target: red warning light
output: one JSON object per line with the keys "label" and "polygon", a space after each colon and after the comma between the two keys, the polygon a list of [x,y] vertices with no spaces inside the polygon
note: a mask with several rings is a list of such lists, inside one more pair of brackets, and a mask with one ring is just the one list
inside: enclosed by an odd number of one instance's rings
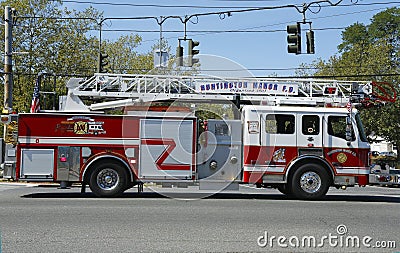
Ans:
{"label": "red warning light", "polygon": [[323,90],[323,94],[326,95],[336,95],[337,93],[337,87],[325,86]]}

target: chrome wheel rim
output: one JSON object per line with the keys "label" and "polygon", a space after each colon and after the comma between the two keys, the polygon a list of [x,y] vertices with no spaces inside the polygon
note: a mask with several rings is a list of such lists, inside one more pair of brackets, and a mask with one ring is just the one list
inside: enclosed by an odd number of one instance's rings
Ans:
{"label": "chrome wheel rim", "polygon": [[308,193],[315,193],[321,188],[322,182],[322,181],[319,175],[316,173],[312,171],[311,171],[304,173],[300,178],[300,185],[302,190]]}
{"label": "chrome wheel rim", "polygon": [[118,184],[120,179],[119,180],[119,176],[116,170],[109,168],[107,168],[100,171],[97,176],[97,183],[99,187],[103,190],[109,191],[112,190],[117,187]]}

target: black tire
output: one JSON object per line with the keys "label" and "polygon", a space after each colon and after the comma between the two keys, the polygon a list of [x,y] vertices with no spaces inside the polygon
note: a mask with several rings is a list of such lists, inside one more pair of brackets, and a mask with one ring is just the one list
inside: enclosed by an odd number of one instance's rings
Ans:
{"label": "black tire", "polygon": [[135,181],[133,182],[127,181],[127,182],[125,190],[128,190],[134,187],[137,183]]}
{"label": "black tire", "polygon": [[327,192],[331,184],[331,179],[328,173],[321,165],[313,163],[305,164],[296,169],[292,177],[290,182],[292,193],[295,197],[300,199],[311,200],[318,199],[324,196]]}
{"label": "black tire", "polygon": [[292,192],[288,184],[280,184],[278,185],[277,186],[277,190],[282,193],[288,196],[291,196],[292,194]]}
{"label": "black tire", "polygon": [[111,162],[98,163],[94,169],[91,173],[89,182],[89,186],[91,190],[96,196],[103,197],[115,197],[120,195],[126,190],[127,186],[127,176],[124,167],[117,163],[109,161]]}

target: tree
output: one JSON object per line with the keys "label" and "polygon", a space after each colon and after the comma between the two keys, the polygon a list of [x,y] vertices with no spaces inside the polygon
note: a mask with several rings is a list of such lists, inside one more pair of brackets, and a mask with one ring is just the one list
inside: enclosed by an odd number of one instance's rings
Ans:
{"label": "tree", "polygon": [[[13,51],[18,53],[13,55],[14,86],[13,93],[13,108],[19,111],[26,111],[30,106],[32,96],[32,92],[36,77],[39,72],[44,72],[58,74],[75,74],[86,75],[93,72],[96,60],[95,55],[97,39],[88,33],[92,30],[97,28],[95,20],[101,17],[101,13],[91,7],[81,12],[73,10],[62,9],[62,1],[30,0],[11,1],[9,0],[2,2],[1,5],[0,15],[4,13],[4,6],[10,6],[16,10],[16,16],[14,17],[13,34]],[[65,92],[65,79],[57,79],[57,91],[60,95]],[[2,27],[0,32],[4,35],[4,28]],[[62,17],[68,17],[72,19],[59,19]],[[4,47],[4,43],[2,39],[0,46]]]}
{"label": "tree", "polygon": [[[58,78],[46,78],[47,85],[56,80],[56,96],[66,94],[66,82],[72,76],[92,76],[97,70],[99,47],[98,33],[99,29],[99,21],[103,18],[102,13],[91,7],[81,11],[72,10],[62,7],[62,0],[23,0],[17,1],[7,0],[1,2],[0,14],[4,14],[4,6],[10,6],[17,11],[13,28],[13,51],[24,53],[13,55],[14,86],[13,93],[13,108],[19,111],[28,111],[30,106],[33,88],[38,72],[54,73]],[[109,54],[110,70],[116,73],[144,73],[152,68],[152,54],[148,53],[141,54],[137,53],[137,48],[141,42],[141,37],[137,35],[120,36],[116,41],[106,40],[102,42],[103,49]],[[4,35],[4,27],[0,26],[0,33]],[[0,40],[0,47],[4,47],[4,40]],[[42,104],[41,108],[49,108]]]}
{"label": "tree", "polygon": [[119,37],[116,41],[105,40],[103,44],[104,44],[103,49],[108,55],[109,63],[108,68],[111,73],[134,74],[143,74],[147,72],[153,68],[153,57],[151,52],[140,54],[136,52],[137,47],[141,44],[142,38],[138,35],[127,35]]}

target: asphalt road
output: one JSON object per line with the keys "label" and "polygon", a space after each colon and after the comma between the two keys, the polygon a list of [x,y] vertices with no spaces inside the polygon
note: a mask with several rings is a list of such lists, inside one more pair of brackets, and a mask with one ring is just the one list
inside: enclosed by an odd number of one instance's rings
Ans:
{"label": "asphalt road", "polygon": [[146,188],[144,193],[137,194],[133,188],[120,198],[108,199],[97,198],[89,192],[81,195],[78,186],[63,191],[51,186],[43,187],[0,183],[0,214],[1,252],[283,252],[400,252],[400,188],[385,188],[381,187],[351,188],[345,191],[331,189],[326,199],[318,201],[301,201],[287,198],[274,189],[255,189],[242,186],[241,192],[221,193],[206,197],[193,189],[158,189],[163,195]]}

